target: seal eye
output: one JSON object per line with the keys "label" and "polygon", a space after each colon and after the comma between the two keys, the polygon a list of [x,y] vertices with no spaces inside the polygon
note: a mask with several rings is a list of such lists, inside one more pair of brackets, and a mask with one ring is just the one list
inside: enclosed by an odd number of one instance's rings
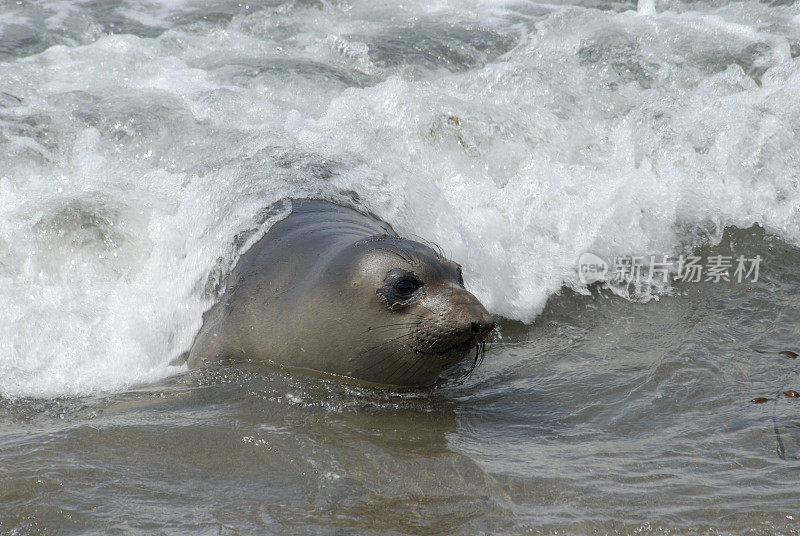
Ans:
{"label": "seal eye", "polygon": [[375,291],[386,300],[387,304],[391,307],[396,304],[403,304],[411,302],[422,295],[425,284],[417,275],[412,272],[400,269],[394,269],[389,272],[384,281],[384,286]]}
{"label": "seal eye", "polygon": [[399,296],[404,297],[410,297],[420,286],[417,280],[409,278],[403,278],[394,284],[394,289]]}

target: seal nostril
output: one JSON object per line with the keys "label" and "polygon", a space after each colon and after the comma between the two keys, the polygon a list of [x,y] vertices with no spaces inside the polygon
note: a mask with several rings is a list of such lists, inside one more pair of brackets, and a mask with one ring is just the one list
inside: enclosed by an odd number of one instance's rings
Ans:
{"label": "seal nostril", "polygon": [[483,329],[484,325],[480,322],[473,322],[472,321],[471,326],[472,333],[477,333],[481,331]]}

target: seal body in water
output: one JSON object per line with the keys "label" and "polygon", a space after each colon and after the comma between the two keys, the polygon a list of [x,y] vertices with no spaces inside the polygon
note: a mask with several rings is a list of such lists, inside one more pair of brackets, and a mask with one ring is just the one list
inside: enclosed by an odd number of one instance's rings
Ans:
{"label": "seal body in water", "polygon": [[298,368],[331,373],[376,384],[408,387],[430,385],[444,372],[476,352],[495,324],[480,302],[464,288],[460,267],[424,244],[399,237],[389,225],[373,216],[323,200],[293,200],[291,215],[276,224],[240,258],[229,277],[222,298],[204,316],[204,323],[187,356],[190,369],[221,360],[246,361],[266,361]]}

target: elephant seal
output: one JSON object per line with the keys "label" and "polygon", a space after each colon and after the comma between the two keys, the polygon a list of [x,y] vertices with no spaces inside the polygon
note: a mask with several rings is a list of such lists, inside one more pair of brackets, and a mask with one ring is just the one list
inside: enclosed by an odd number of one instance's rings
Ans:
{"label": "elephant seal", "polygon": [[495,323],[483,305],[464,286],[460,267],[422,243],[402,238],[386,223],[373,216],[328,201],[303,199],[291,201],[293,210],[242,255],[231,272],[220,300],[205,314],[203,324],[186,358],[190,369],[221,360],[244,361],[265,361],[295,368],[325,372],[383,386],[414,387],[430,386],[443,373],[472,353],[477,357]]}

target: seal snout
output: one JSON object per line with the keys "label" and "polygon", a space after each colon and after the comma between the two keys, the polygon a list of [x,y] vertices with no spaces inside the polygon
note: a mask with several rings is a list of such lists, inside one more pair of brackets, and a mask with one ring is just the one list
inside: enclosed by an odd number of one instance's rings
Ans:
{"label": "seal snout", "polygon": [[486,321],[473,321],[470,327],[472,334],[480,341],[486,338],[490,332],[494,329],[495,325],[494,321],[490,320]]}
{"label": "seal snout", "polygon": [[493,318],[478,300],[472,294],[462,292],[457,294],[458,299],[449,301],[449,307],[438,314],[420,323],[416,333],[417,342],[415,350],[427,353],[440,355],[457,353],[464,355],[473,348],[483,343],[496,326]]}
{"label": "seal snout", "polygon": [[470,332],[475,345],[485,341],[488,336],[494,329],[496,325],[495,321],[485,308],[479,303],[479,302],[472,306],[474,316],[469,325]]}

